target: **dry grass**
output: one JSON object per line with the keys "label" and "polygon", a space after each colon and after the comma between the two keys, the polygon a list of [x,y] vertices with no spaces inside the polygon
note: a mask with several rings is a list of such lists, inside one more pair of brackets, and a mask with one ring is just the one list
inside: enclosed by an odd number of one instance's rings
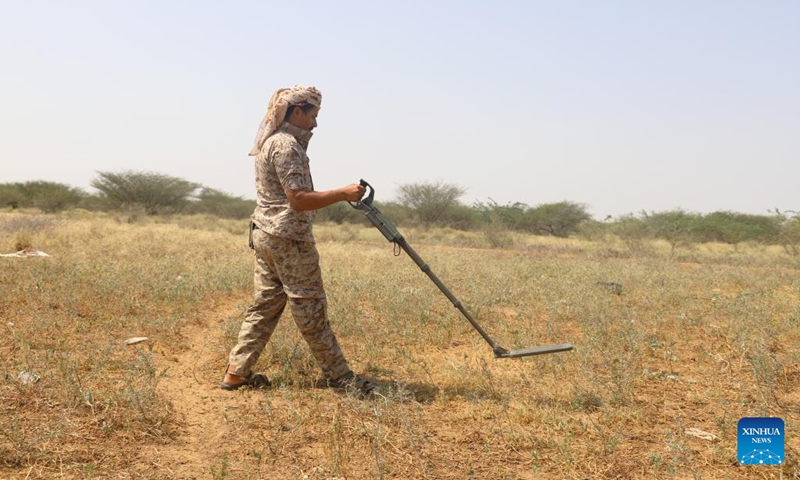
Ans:
{"label": "dry grass", "polygon": [[[246,247],[246,224],[192,216],[160,220],[72,213],[63,216],[0,213],[0,253],[12,252],[22,242],[51,254],[48,258],[0,258],[0,315],[7,340],[0,345],[0,478],[494,478],[771,478],[800,476],[793,425],[800,423],[800,271],[781,251],[759,246],[683,246],[671,260],[667,244],[628,245],[615,239],[565,240],[509,235],[498,250],[486,233],[404,231],[411,244],[493,338],[508,349],[570,341],[575,352],[511,360],[495,360],[488,345],[405,254],[397,258],[376,229],[320,225],[317,231],[333,325],[354,368],[375,378],[380,385],[377,399],[365,400],[311,387],[319,372],[287,313],[258,365],[277,385],[269,391],[222,392],[216,386],[251,293],[250,253]],[[744,416],[780,416],[787,423],[787,463],[782,467],[743,467],[736,462],[736,423]],[[693,427],[715,434],[718,440],[709,442],[684,433]],[[151,342],[125,347],[124,338],[147,335]],[[186,389],[177,388],[182,369],[192,378]],[[621,296],[606,288],[605,281],[623,285]],[[20,372],[38,376],[39,382],[21,382]]]}

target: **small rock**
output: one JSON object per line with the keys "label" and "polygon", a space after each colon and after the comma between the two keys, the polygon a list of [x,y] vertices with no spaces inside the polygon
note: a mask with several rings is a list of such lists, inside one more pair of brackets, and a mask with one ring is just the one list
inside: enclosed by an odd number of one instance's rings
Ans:
{"label": "small rock", "polygon": [[623,292],[623,288],[622,284],[615,282],[608,282],[598,281],[597,285],[606,289],[610,292],[620,296]]}
{"label": "small rock", "polygon": [[128,339],[127,339],[123,342],[127,345],[132,345],[148,341],[150,337],[133,337]]}
{"label": "small rock", "polygon": [[23,385],[29,385],[37,382],[41,379],[39,376],[33,373],[27,371],[23,371],[18,374],[18,378]]}

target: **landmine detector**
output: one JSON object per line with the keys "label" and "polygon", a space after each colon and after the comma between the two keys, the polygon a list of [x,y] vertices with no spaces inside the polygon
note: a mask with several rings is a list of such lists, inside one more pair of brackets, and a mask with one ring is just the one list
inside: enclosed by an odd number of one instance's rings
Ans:
{"label": "landmine detector", "polygon": [[416,252],[398,231],[394,224],[384,217],[377,207],[373,206],[374,189],[369,183],[362,179],[359,183],[369,191],[366,197],[355,203],[349,202],[353,208],[363,211],[368,220],[382,233],[387,240],[406,252],[409,256],[463,315],[492,348],[496,358],[512,358],[553,353],[573,350],[571,343],[557,344],[513,350],[507,350],[496,343],[477,322]]}

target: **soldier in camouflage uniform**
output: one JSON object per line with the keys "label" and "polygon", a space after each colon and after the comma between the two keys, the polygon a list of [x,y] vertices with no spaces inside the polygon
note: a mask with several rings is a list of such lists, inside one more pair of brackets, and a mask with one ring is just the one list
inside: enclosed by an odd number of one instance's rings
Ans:
{"label": "soldier in camouflage uniform", "polygon": [[314,190],[306,152],[321,104],[321,93],[313,87],[296,86],[277,90],[272,96],[265,116],[260,126],[250,155],[255,156],[257,204],[251,219],[251,247],[256,252],[254,278],[255,301],[249,308],[239,333],[237,345],[230,351],[229,364],[220,388],[234,390],[246,385],[257,388],[269,386],[270,382],[265,375],[254,374],[252,370],[276,326],[288,301],[294,319],[324,375],[326,385],[339,388],[352,388],[367,394],[375,387],[372,382],[356,375],[351,371],[331,327],[327,314],[327,304],[312,227],[314,211],[341,201],[359,202],[365,192],[364,187],[355,183],[339,189],[318,192]]}

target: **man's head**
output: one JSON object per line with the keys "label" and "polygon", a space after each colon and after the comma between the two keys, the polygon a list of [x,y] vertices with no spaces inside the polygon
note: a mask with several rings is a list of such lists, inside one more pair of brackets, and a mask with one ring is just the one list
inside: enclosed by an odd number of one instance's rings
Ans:
{"label": "man's head", "polygon": [[320,108],[320,107],[306,103],[305,104],[295,105],[290,105],[287,109],[286,115],[284,120],[294,126],[304,130],[311,131],[317,126],[317,118]]}
{"label": "man's head", "polygon": [[271,97],[266,113],[259,127],[250,155],[258,155],[266,139],[273,134],[284,121],[296,126],[305,130],[311,130],[317,126],[316,119],[321,103],[321,93],[314,86],[306,86],[296,85],[290,88],[284,88],[276,90]]}

